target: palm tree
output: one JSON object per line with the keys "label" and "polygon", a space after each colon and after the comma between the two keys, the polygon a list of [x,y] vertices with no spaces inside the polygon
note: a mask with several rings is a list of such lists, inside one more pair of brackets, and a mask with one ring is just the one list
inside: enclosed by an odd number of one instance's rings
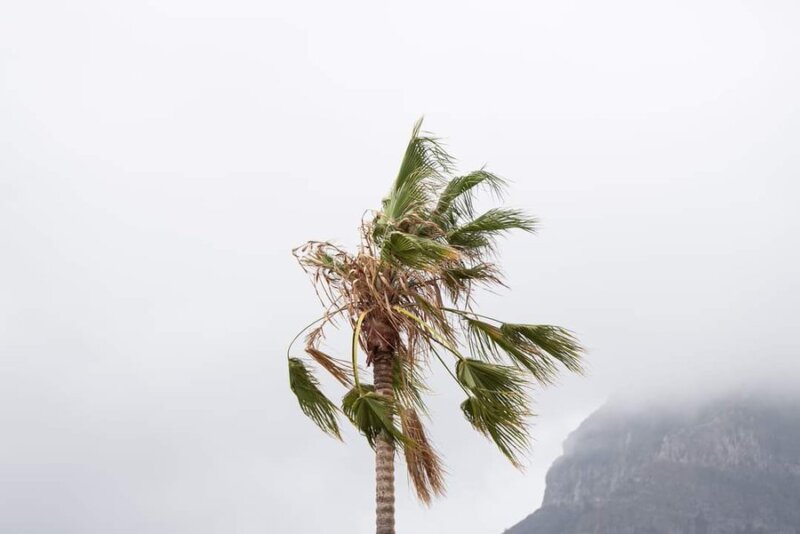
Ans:
{"label": "palm tree", "polygon": [[[426,504],[444,491],[442,463],[423,426],[426,387],[424,369],[441,364],[467,397],[459,407],[470,425],[494,442],[501,452],[518,468],[529,443],[528,419],[532,415],[527,390],[532,383],[551,384],[560,366],[579,373],[582,349],[570,332],[557,326],[508,323],[476,313],[473,300],[476,288],[504,285],[495,260],[497,239],[512,230],[535,232],[536,220],[515,209],[494,208],[479,214],[475,202],[479,192],[487,192],[500,199],[506,181],[483,169],[453,177],[453,161],[436,138],[420,133],[421,120],[416,123],[397,176],[379,210],[362,217],[360,247],[352,253],[329,242],[311,241],[293,251],[302,267],[310,274],[325,313],[296,336],[288,350],[290,384],[303,412],[327,433],[341,440],[338,416],[341,411],[374,448],[376,459],[376,534],[394,534],[394,459],[397,448],[403,451],[408,474],[419,499]],[[291,356],[292,345],[305,331],[305,354],[347,389],[340,407],[323,394],[319,383],[303,359]],[[351,362],[336,359],[319,348],[327,327],[341,318],[352,327]],[[366,383],[359,362],[359,346],[366,353],[365,364],[373,367],[373,384]]]}

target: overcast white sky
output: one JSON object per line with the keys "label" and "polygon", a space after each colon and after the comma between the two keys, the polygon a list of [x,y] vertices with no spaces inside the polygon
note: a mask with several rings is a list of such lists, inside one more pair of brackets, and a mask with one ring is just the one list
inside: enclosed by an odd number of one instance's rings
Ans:
{"label": "overcast white sky", "polygon": [[401,533],[497,534],[539,507],[546,471],[569,431],[607,398],[621,391],[671,388],[678,395],[719,384],[782,377],[797,382],[800,164],[800,5],[790,1],[333,2],[272,4],[264,1],[3,2],[0,21],[0,531],[30,534],[371,533],[373,526],[373,462],[368,446],[351,432],[345,446],[325,437],[301,415],[286,383],[284,347],[296,330],[318,314],[318,302],[288,251],[314,237],[352,243],[362,211],[376,207],[395,174],[412,122],[424,112],[427,128],[444,137],[466,171],[483,164],[514,181],[509,202],[542,218],[541,235],[509,239],[504,256],[511,291],[483,299],[484,309],[511,320],[560,324],[574,329],[590,350],[590,373],[537,393],[536,441],[526,473],[517,472],[460,418],[460,392],[442,377],[434,378],[434,439],[448,460],[449,496],[427,509],[415,503],[399,471],[398,524]]}

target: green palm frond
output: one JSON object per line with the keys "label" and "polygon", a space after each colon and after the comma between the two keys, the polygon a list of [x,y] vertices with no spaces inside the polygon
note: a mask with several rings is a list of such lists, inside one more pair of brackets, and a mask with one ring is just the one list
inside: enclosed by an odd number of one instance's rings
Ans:
{"label": "green palm frond", "polygon": [[546,325],[502,324],[498,326],[473,318],[462,316],[465,323],[468,342],[472,353],[502,361],[504,355],[510,358],[514,364],[526,368],[540,383],[551,383],[558,373],[558,361],[571,371],[581,372],[581,355],[582,349],[570,332],[562,328]]}
{"label": "green palm frond", "polygon": [[461,409],[474,428],[492,440],[501,452],[518,468],[521,464],[520,457],[528,450],[529,442],[527,420],[531,415],[526,390],[528,383],[516,368],[472,359],[465,359],[458,362],[456,369],[456,375],[460,383],[469,391],[470,395],[461,405]]}
{"label": "green palm frond", "polygon": [[389,224],[400,220],[413,210],[430,203],[435,190],[440,187],[446,176],[451,170],[452,159],[437,138],[421,134],[422,118],[415,124],[409,143],[407,147],[396,179],[389,194],[383,201],[383,217]]}
{"label": "green palm frond", "polygon": [[423,134],[421,130],[424,118],[420,118],[415,124],[412,130],[412,134],[406,149],[393,189],[396,190],[409,181],[418,180],[428,177],[437,177],[442,178],[452,170],[453,159],[446,151],[438,138]]}
{"label": "green palm frond", "polygon": [[452,264],[442,269],[441,274],[442,283],[447,290],[453,302],[458,302],[461,298],[463,294],[469,295],[474,284],[479,284],[488,287],[495,285],[504,285],[501,279],[498,269],[492,264],[482,262],[472,266],[468,266],[461,263]]}
{"label": "green palm frond", "polygon": [[447,240],[451,245],[468,249],[490,248],[497,237],[511,230],[522,230],[528,232],[535,232],[537,220],[519,210],[503,208],[495,208],[488,211],[474,219],[451,231],[447,235]]}
{"label": "green palm frond", "polygon": [[370,446],[374,448],[376,438],[384,432],[395,442],[405,443],[406,439],[402,432],[394,423],[395,408],[393,402],[385,396],[377,393],[372,385],[362,383],[359,387],[353,387],[344,397],[342,403],[342,411],[352,423],[366,438]]}
{"label": "green palm frond", "polygon": [[325,432],[334,437],[341,439],[340,432],[336,415],[337,408],[321,391],[317,380],[300,359],[296,358],[288,358],[290,387],[297,398],[303,413],[307,416]]}
{"label": "green palm frond", "polygon": [[483,361],[470,358],[465,358],[458,361],[456,368],[456,376],[461,384],[476,395],[491,395],[501,397],[509,402],[524,400],[528,382],[517,368]]}
{"label": "green palm frond", "polygon": [[465,318],[471,353],[485,357],[491,357],[498,361],[502,361],[504,355],[510,358],[515,365],[526,368],[538,380],[545,383],[549,382],[556,370],[550,361],[542,360],[536,348],[527,343],[512,339],[505,336],[501,328],[476,319]]}
{"label": "green palm frond", "polygon": [[476,430],[493,441],[498,448],[509,460],[516,467],[522,467],[521,459],[527,452],[529,448],[529,442],[527,420],[528,414],[523,414],[519,410],[487,397],[470,396],[461,404],[461,408],[466,418]]}
{"label": "green palm frond", "polygon": [[407,267],[425,270],[438,270],[443,263],[457,260],[459,256],[458,251],[452,247],[434,240],[397,231],[392,231],[384,241],[381,250],[381,255],[383,259],[389,262],[403,265]]}
{"label": "green palm frond", "polygon": [[560,362],[564,367],[573,372],[582,373],[582,355],[584,350],[574,335],[568,330],[557,326],[547,325],[513,324],[502,324],[501,329],[506,338],[520,342],[524,340],[539,349],[539,356],[549,356]]}
{"label": "green palm frond", "polygon": [[408,181],[394,191],[384,200],[382,214],[380,220],[383,225],[388,225],[395,224],[411,214],[415,212],[421,212],[429,204],[432,193],[430,184],[423,180],[417,181]]}
{"label": "green palm frond", "polygon": [[451,179],[442,190],[433,213],[444,222],[454,222],[460,219],[471,218],[475,217],[474,202],[476,190],[480,188],[487,189],[496,196],[500,197],[506,184],[505,180],[494,174],[482,169]]}
{"label": "green palm frond", "polygon": [[444,471],[440,457],[428,439],[424,426],[415,410],[407,408],[400,411],[400,416],[402,432],[408,439],[404,449],[404,454],[407,470],[418,498],[425,504],[429,504],[434,496],[442,496],[445,490],[444,477]]}
{"label": "green palm frond", "polygon": [[445,282],[450,281],[455,284],[461,284],[472,281],[493,283],[494,284],[501,283],[499,276],[500,275],[495,265],[483,262],[472,266],[468,266],[461,264],[449,266],[442,270],[442,274]]}

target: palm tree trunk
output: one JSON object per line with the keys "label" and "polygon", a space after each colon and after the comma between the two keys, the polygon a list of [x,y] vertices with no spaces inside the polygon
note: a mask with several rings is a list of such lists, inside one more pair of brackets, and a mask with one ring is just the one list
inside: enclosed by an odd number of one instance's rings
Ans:
{"label": "palm tree trunk", "polygon": [[[395,448],[393,442],[389,436],[384,433],[376,439],[376,534],[395,534],[395,527],[394,506],[395,500],[394,477],[394,460]],[[393,354],[384,352],[373,355],[373,362],[374,383],[377,393],[393,398],[392,376],[393,360]]]}

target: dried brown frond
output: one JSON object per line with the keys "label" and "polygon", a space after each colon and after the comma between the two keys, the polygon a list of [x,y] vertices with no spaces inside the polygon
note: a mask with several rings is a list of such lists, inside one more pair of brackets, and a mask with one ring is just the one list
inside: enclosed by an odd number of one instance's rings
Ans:
{"label": "dried brown frond", "polygon": [[[368,221],[362,231],[362,245],[357,255],[349,254],[331,243],[313,241],[295,249],[294,253],[299,262],[311,277],[320,299],[328,306],[345,306],[352,324],[362,311],[369,310],[359,342],[368,353],[389,351],[412,358],[426,357],[434,340],[427,331],[411,320],[396,311],[397,306],[411,309],[449,342],[454,342],[454,330],[449,318],[442,310],[444,303],[442,292],[445,287],[440,274],[418,269],[402,268],[391,264],[375,254],[376,248],[372,235],[372,221]],[[431,223],[415,216],[407,222],[418,229],[423,228],[431,237],[442,233]],[[324,324],[312,333],[321,335]]]}
{"label": "dried brown frond", "polygon": [[445,473],[439,456],[427,438],[423,425],[415,410],[408,408],[403,408],[400,413],[402,432],[409,440],[403,449],[408,473],[418,497],[424,504],[429,504],[434,496],[443,496],[445,491],[444,478]]}
{"label": "dried brown frond", "polygon": [[334,358],[312,346],[307,346],[305,350],[317,363],[327,371],[338,381],[344,386],[349,387],[352,385],[351,370],[347,367],[348,363]]}

